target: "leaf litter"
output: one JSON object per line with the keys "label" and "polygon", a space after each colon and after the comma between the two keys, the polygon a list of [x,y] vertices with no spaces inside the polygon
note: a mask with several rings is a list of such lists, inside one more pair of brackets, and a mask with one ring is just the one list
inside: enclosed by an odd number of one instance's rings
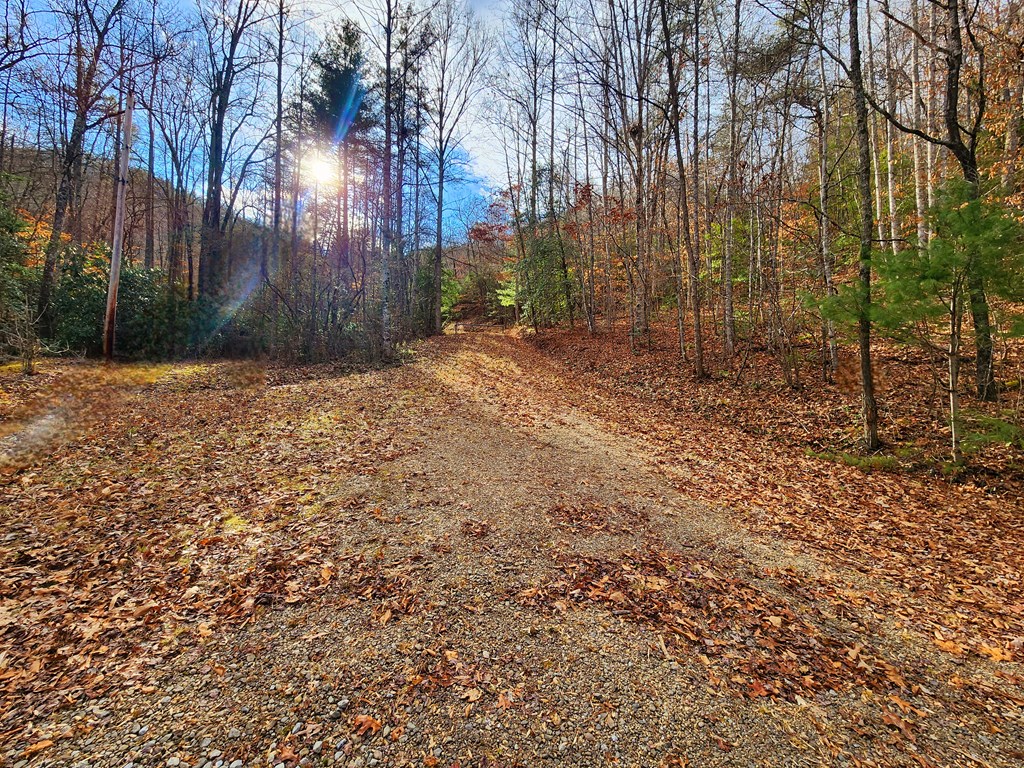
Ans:
{"label": "leaf litter", "polygon": [[[413,365],[385,372],[280,371],[229,364],[174,367],[126,387],[110,377],[75,397],[83,405],[103,400],[47,448],[5,474],[0,572],[0,756],[63,765],[75,749],[98,765],[199,759],[203,732],[225,755],[248,761],[351,763],[373,759],[396,765],[534,765],[539,758],[574,764],[673,765],[837,762],[864,765],[1015,765],[1021,750],[1021,686],[1013,552],[989,559],[984,548],[954,566],[975,540],[918,513],[924,499],[964,504],[964,518],[997,527],[1002,519],[967,489],[912,483],[821,464],[776,446],[771,455],[747,436],[712,427],[623,387],[580,375],[523,341],[491,333],[431,341]],[[696,515],[720,522],[710,505],[732,510],[752,533],[709,537],[690,524]],[[47,399],[19,381],[5,402],[25,403],[4,413],[12,425]],[[146,714],[172,738],[152,746],[132,734]],[[767,563],[749,541],[775,549],[790,541],[800,556]],[[249,710],[241,720],[209,701],[216,694]],[[202,714],[211,705],[223,729]],[[88,364],[72,374],[89,379]]]}

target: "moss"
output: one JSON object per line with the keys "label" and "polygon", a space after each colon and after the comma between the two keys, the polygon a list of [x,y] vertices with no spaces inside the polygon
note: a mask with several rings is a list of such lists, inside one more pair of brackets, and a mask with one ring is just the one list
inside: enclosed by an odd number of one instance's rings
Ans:
{"label": "moss", "polygon": [[901,466],[898,458],[892,455],[874,454],[865,456],[843,452],[817,452],[807,448],[806,455],[826,461],[841,463],[860,469],[865,472],[869,473],[873,471],[897,471]]}

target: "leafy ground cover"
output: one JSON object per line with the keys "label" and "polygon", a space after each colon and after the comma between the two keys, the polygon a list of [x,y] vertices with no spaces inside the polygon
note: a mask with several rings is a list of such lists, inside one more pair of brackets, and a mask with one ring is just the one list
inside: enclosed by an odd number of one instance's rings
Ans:
{"label": "leafy ground cover", "polygon": [[862,469],[808,455],[798,440],[753,432],[701,403],[724,386],[629,378],[629,365],[660,366],[659,358],[596,357],[598,346],[569,333],[538,343],[494,332],[444,336],[417,347],[412,363],[387,370],[267,369],[251,364],[106,367],[87,363],[50,365],[39,378],[0,373],[0,452],[0,759],[9,765],[437,766],[634,765],[1018,765],[1024,758],[1024,611],[1020,498],[1010,485]]}

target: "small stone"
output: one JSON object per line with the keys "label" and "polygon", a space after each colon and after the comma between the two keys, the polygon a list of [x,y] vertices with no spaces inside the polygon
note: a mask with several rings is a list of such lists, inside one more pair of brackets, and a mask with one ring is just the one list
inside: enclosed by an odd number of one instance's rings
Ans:
{"label": "small stone", "polygon": [[167,759],[166,764],[169,768],[176,768],[180,763],[179,757],[171,757]]}
{"label": "small stone", "polygon": [[318,754],[322,751],[323,743],[322,741],[315,741],[312,748],[313,753]]}
{"label": "small stone", "polygon": [[236,759],[230,764],[229,768],[242,768],[243,766],[243,761],[240,759]]}
{"label": "small stone", "polygon": [[228,738],[237,739],[241,737],[241,732],[236,728],[231,728],[228,734]]}

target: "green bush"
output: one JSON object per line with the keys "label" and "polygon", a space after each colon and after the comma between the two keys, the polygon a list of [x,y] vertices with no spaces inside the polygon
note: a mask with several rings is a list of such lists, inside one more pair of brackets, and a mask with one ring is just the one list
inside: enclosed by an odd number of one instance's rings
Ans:
{"label": "green bush", "polygon": [[25,248],[17,236],[24,226],[24,222],[6,206],[6,200],[0,199],[0,357],[15,356],[22,358],[25,372],[31,372],[34,358],[38,355],[39,346],[33,323],[33,308],[35,294],[35,272],[27,268],[25,260]]}
{"label": "green bush", "polygon": [[[118,357],[157,359],[175,356],[187,351],[196,351],[199,339],[208,338],[204,327],[209,324],[209,314],[201,305],[191,306],[178,291],[171,291],[162,272],[132,265],[122,267],[118,295],[114,351]],[[108,285],[109,256],[105,248],[90,250],[74,248],[65,253],[59,281],[54,294],[54,306],[57,323],[51,346],[77,354],[92,356],[102,354],[102,337]]]}

